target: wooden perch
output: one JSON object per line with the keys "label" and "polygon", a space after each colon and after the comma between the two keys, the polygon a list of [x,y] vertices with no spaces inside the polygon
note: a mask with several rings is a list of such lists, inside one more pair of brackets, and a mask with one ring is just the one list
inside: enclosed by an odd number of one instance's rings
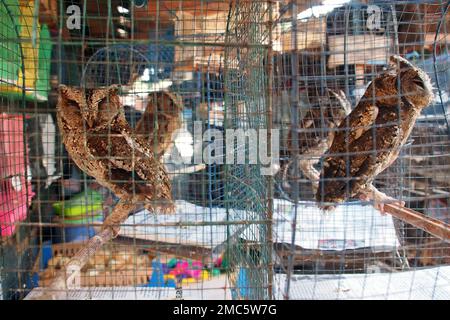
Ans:
{"label": "wooden perch", "polygon": [[51,282],[48,287],[43,288],[41,294],[30,299],[34,300],[58,300],[65,299],[69,289],[73,289],[79,287],[80,283],[81,270],[88,261],[102,245],[113,238],[113,232],[111,228],[107,228],[97,235],[91,238],[85,246],[72,257],[62,270],[59,271]]}
{"label": "wooden perch", "polygon": [[120,229],[120,224],[124,222],[132,209],[136,206],[134,202],[127,199],[121,199],[115,206],[113,211],[103,223],[103,230],[98,234],[89,239],[85,246],[72,257],[61,271],[56,276],[52,281],[49,286],[44,289],[42,294],[33,299],[42,300],[53,300],[64,299],[67,294],[67,289],[75,289],[80,287],[81,270],[87,263],[91,257],[95,255],[95,252],[101,248],[106,243],[116,237]]}
{"label": "wooden perch", "polygon": [[447,224],[437,219],[427,216],[416,211],[396,204],[384,204],[385,212],[397,218],[418,228],[427,232],[436,237],[445,241],[450,241],[450,225]]}

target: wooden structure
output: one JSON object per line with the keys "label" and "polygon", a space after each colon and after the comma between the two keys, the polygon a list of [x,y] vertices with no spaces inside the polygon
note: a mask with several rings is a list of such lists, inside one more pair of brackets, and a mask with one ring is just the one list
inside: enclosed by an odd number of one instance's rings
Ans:
{"label": "wooden structure", "polygon": [[[142,285],[147,284],[152,271],[151,264],[151,256],[133,251],[129,251],[129,246],[122,246],[115,244],[110,244],[107,249],[102,249],[89,259],[88,265],[84,267],[80,275],[81,287],[129,286]],[[47,262],[48,264],[45,269],[41,268],[40,263],[43,258],[41,250],[35,264],[34,271],[39,274],[39,286],[48,286],[56,275],[58,270],[63,268],[63,265],[71,258],[83,247],[83,243],[64,243],[52,245],[52,258]]]}

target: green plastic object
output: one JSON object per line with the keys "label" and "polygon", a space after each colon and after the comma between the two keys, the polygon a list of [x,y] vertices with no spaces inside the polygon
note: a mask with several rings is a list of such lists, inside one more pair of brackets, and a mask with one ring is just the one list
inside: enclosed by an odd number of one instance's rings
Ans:
{"label": "green plastic object", "polygon": [[167,264],[168,267],[170,268],[174,268],[176,265],[178,261],[176,258],[173,258],[169,260]]}
{"label": "green plastic object", "polygon": [[[22,65],[20,49],[18,41],[11,41],[18,38],[18,29],[20,12],[17,0],[6,0],[0,2],[0,18],[2,22],[0,24],[0,60],[2,63],[0,70],[0,74],[1,84],[5,83],[9,85],[18,83],[18,78],[19,70]],[[7,42],[6,39],[10,39]]]}
{"label": "green plastic object", "polygon": [[58,217],[58,221],[63,223],[66,225],[87,225],[91,224],[95,222],[101,222],[103,219],[103,215],[102,211],[101,211],[96,214],[91,216],[81,216],[74,219],[75,218],[69,218],[71,219]]}
{"label": "green plastic object", "polygon": [[78,216],[91,215],[96,212],[103,209],[103,199],[102,195],[98,192],[94,190],[89,189],[85,191],[73,196],[70,200],[57,202],[53,204],[53,208],[54,208],[57,215],[63,215],[66,217],[74,217]]}
{"label": "green plastic object", "polygon": [[[0,61],[1,65],[0,70],[0,96],[5,96],[15,99],[22,99],[24,96],[27,101],[47,101],[50,88],[50,73],[52,45],[51,35],[48,27],[44,24],[40,25],[36,17],[31,16],[29,12],[34,12],[34,7],[28,2],[20,2],[17,0],[1,0],[0,5]],[[36,43],[29,43],[36,37],[39,39]],[[35,52],[30,48],[37,48],[36,52],[32,54],[29,52]],[[30,79],[29,72],[33,72],[33,78]],[[22,71],[28,72],[27,76]],[[22,95],[25,88],[25,96]]]}
{"label": "green plastic object", "polygon": [[57,217],[61,220],[60,221],[67,225],[74,224],[78,225],[83,224],[90,224],[95,222],[99,222],[103,220],[103,212],[101,211],[94,215],[90,216],[79,216],[81,217],[75,219],[73,218],[67,219],[66,217],[65,219]]}

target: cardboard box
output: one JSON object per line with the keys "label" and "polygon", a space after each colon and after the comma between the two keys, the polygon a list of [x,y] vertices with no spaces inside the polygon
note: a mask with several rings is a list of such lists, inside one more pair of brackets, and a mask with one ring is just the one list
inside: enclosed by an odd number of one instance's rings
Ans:
{"label": "cardboard box", "polygon": [[303,22],[299,20],[297,23],[297,44],[295,48],[293,41],[292,36],[293,29],[291,28],[285,31],[281,31],[281,36],[280,38],[282,51],[303,50],[309,48],[315,48],[320,47],[326,43],[326,22],[325,18],[316,18],[312,19],[308,19],[307,21]]}
{"label": "cardboard box", "polygon": [[352,65],[353,64],[382,64],[387,63],[389,57],[392,52],[392,47],[393,43],[392,39],[385,36],[379,36],[371,34],[364,34],[362,35],[348,36],[345,44],[345,36],[341,35],[337,36],[330,36],[328,39],[328,44],[331,55],[329,56],[328,65],[329,68],[334,68],[345,63]]}
{"label": "cardboard box", "polygon": [[[103,248],[90,258],[88,264],[81,269],[80,281],[82,287],[98,287],[142,285],[147,283],[152,272],[151,263],[151,258],[144,254],[139,254],[136,250],[125,246],[111,245]],[[84,245],[81,241],[76,243],[70,243],[52,244],[50,256],[48,253],[48,248],[42,248],[39,254],[34,267],[34,272],[38,275],[39,287],[47,287],[52,281],[56,275],[57,271],[61,269]]]}

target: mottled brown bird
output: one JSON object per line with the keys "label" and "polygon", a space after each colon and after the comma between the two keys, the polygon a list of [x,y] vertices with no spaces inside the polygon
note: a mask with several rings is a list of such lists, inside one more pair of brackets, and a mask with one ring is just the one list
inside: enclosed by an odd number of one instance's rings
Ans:
{"label": "mottled brown bird", "polygon": [[183,104],[181,98],[174,93],[165,91],[151,93],[149,96],[150,99],[144,112],[136,126],[135,133],[142,136],[142,137],[149,145],[155,153],[156,158],[160,159],[169,149],[173,144],[173,135],[175,131],[181,127],[181,113],[183,109]]}
{"label": "mottled brown bird", "polygon": [[316,198],[321,208],[328,210],[334,209],[334,205],[356,196],[364,200],[373,200],[375,208],[384,213],[384,202],[400,202],[375,189],[372,183],[376,176],[388,167],[397,159],[401,147],[405,144],[422,109],[428,106],[433,98],[431,82],[428,76],[421,70],[403,58],[395,55],[390,58],[391,68],[388,72],[378,75],[371,83],[356,107],[340,125],[329,150],[323,158],[323,167],[320,177],[320,183]]}
{"label": "mottled brown bird", "polygon": [[95,178],[97,182],[113,191],[120,199],[113,212],[105,221],[104,226],[112,227],[116,235],[121,222],[125,220],[131,210],[138,204],[142,204],[149,210],[164,213],[172,212],[173,208],[170,181],[164,167],[154,156],[151,148],[145,140],[135,134],[125,119],[124,111],[119,99],[117,86],[98,89],[85,89],[69,87],[61,85],[59,89],[59,96],[57,110],[57,118],[64,145],[75,164],[89,175]]}
{"label": "mottled brown bird", "polygon": [[[298,166],[303,175],[309,179],[312,183],[314,195],[316,193],[319,181],[320,174],[314,166],[319,162],[320,158],[329,148],[333,140],[335,131],[332,129],[338,127],[343,119],[351,112],[351,105],[342,91],[337,92],[327,89],[327,95],[319,98],[318,106],[312,106],[300,120],[298,129],[291,129],[288,133],[288,154],[291,159],[283,168],[283,183],[285,184],[289,181],[288,172],[295,160],[297,160]],[[293,139],[295,136],[295,130],[297,134],[298,148],[294,148]]]}

